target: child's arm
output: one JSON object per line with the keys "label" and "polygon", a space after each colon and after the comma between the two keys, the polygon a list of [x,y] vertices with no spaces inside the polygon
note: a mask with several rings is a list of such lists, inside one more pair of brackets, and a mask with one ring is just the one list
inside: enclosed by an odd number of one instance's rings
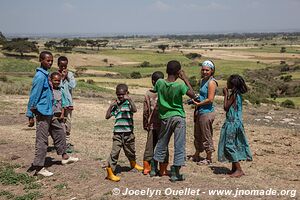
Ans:
{"label": "child's arm", "polygon": [[61,112],[61,116],[59,118],[60,120],[64,119],[65,108],[62,108]]}
{"label": "child's arm", "polygon": [[33,79],[32,86],[32,87],[28,104],[27,109],[26,117],[27,116],[29,118],[33,118],[36,111],[36,105],[37,105],[43,90],[44,84],[45,79],[42,77],[36,77]]}
{"label": "child's arm", "polygon": [[146,95],[145,94],[145,98],[143,104],[143,126],[144,130],[148,131],[148,126],[149,126],[148,124],[148,120],[150,115],[149,110],[149,105],[148,101],[149,101]]}
{"label": "child's arm", "polygon": [[124,99],[127,99],[128,100],[130,105],[131,105],[130,108],[131,112],[135,113],[136,111],[137,113],[137,109],[136,106],[132,100],[131,97],[127,96],[129,95],[127,93],[124,97]]}
{"label": "child's arm", "polygon": [[112,114],[112,110],[116,105],[117,107],[117,102],[115,99],[110,105],[106,113],[105,119],[106,118],[107,119],[111,118]]}
{"label": "child's arm", "polygon": [[233,103],[235,100],[235,95],[233,94],[230,95],[228,99],[228,89],[226,86],[224,89],[223,87],[224,101],[224,110],[227,112],[228,111],[230,107]]}
{"label": "child's arm", "polygon": [[202,106],[204,105],[213,103],[215,95],[215,90],[216,92],[217,85],[215,81],[210,81],[208,87],[208,95],[207,99],[204,100],[200,102],[198,102],[193,99],[192,99],[194,103],[197,107]]}
{"label": "child's arm", "polygon": [[186,75],[185,76],[185,72],[182,70],[180,70],[179,74],[179,78],[183,80],[186,85],[187,85],[189,89],[186,93],[186,95],[193,99],[195,98],[195,94],[191,85],[190,84],[190,83]]}

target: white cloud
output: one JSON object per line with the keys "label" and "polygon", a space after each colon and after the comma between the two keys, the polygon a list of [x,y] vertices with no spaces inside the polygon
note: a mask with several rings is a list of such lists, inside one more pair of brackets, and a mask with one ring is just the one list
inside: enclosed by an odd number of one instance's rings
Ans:
{"label": "white cloud", "polygon": [[153,4],[153,8],[156,10],[163,11],[168,11],[172,9],[173,8],[169,5],[161,1],[157,1]]}
{"label": "white cloud", "polygon": [[62,8],[65,12],[69,12],[73,11],[75,7],[74,6],[69,0],[65,0],[63,3]]}
{"label": "white cloud", "polygon": [[198,3],[200,4],[195,4],[191,3],[189,4],[184,4],[183,7],[189,10],[204,11],[213,11],[228,10],[229,8],[228,6],[218,3],[214,2],[210,2],[210,3],[206,5],[200,2]]}

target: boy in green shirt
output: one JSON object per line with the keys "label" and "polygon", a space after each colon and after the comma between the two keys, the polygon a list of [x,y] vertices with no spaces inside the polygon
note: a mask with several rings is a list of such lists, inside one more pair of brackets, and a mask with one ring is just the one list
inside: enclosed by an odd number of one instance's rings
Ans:
{"label": "boy in green shirt", "polygon": [[[158,95],[158,104],[159,114],[161,121],[161,126],[158,143],[155,150],[154,157],[151,168],[151,174],[156,173],[157,169],[156,161],[163,163],[167,155],[169,140],[174,132],[174,157],[173,166],[171,166],[171,181],[180,181],[185,179],[179,172],[180,168],[184,165],[185,161],[186,126],[185,116],[185,112],[183,106],[182,96],[186,94],[191,98],[195,98],[195,94],[183,70],[181,70],[181,66],[179,62],[174,60],[168,62],[167,67],[167,71],[168,76],[166,80],[160,78],[156,83],[154,89]],[[185,84],[177,82],[175,82],[178,78],[182,79]]]}

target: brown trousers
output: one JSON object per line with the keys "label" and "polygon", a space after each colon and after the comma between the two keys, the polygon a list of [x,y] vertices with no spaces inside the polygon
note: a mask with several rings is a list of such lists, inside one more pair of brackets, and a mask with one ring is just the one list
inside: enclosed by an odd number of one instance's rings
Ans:
{"label": "brown trousers", "polygon": [[49,133],[52,138],[58,155],[61,155],[65,153],[66,149],[66,136],[63,128],[61,122],[59,122],[57,118],[52,118],[52,116],[48,116],[38,115],[36,117],[36,134],[35,153],[35,157],[33,162],[33,166],[36,166],[43,167],[45,163],[45,160],[47,152],[48,143],[48,139]]}
{"label": "brown trousers", "polygon": [[108,159],[108,165],[113,169],[111,170],[115,171],[117,163],[121,149],[123,148],[125,154],[129,161],[134,161],[136,160],[135,149],[135,137],[133,133],[132,132],[130,133],[114,133],[113,140],[112,150]]}
{"label": "brown trousers", "polygon": [[201,152],[205,151],[207,152],[211,152],[215,151],[213,143],[213,128],[212,126],[215,118],[215,114],[213,111],[212,113],[198,114],[196,116],[194,127],[194,145],[196,149],[196,151]]}

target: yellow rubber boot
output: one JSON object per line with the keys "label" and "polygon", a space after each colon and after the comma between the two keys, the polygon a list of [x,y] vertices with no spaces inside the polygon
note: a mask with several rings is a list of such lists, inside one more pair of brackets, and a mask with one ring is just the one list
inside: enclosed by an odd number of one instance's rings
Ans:
{"label": "yellow rubber boot", "polygon": [[139,171],[143,171],[143,167],[139,166],[136,162],[137,161],[130,161],[130,164],[131,168],[134,168]]}
{"label": "yellow rubber boot", "polygon": [[120,177],[114,175],[113,171],[111,167],[107,167],[106,170],[107,168],[107,175],[106,179],[108,179],[112,181],[116,182],[120,181]]}
{"label": "yellow rubber boot", "polygon": [[147,161],[143,161],[144,169],[143,173],[144,175],[148,175],[150,173],[151,169],[150,163]]}

